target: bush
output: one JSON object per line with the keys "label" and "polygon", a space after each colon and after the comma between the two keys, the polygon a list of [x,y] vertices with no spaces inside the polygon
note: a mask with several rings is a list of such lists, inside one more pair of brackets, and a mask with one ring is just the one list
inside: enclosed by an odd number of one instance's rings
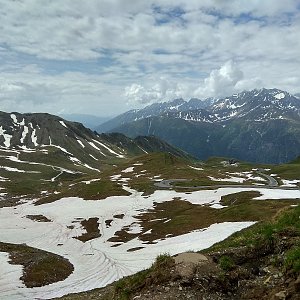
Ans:
{"label": "bush", "polygon": [[292,250],[287,251],[285,259],[284,264],[287,269],[292,269],[294,272],[299,273],[300,271],[300,246],[295,246],[297,247],[290,249]]}
{"label": "bush", "polygon": [[229,271],[235,268],[235,264],[231,257],[224,255],[226,256],[222,256],[219,260],[219,264],[220,268],[224,270],[225,271]]}

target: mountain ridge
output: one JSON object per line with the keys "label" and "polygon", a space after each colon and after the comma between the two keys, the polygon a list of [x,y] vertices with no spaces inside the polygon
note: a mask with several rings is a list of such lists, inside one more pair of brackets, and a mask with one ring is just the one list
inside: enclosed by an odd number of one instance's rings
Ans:
{"label": "mountain ridge", "polygon": [[[42,151],[47,154],[50,151],[58,151],[75,164],[79,164],[90,169],[99,170],[102,164],[112,160],[118,160],[135,155],[139,155],[150,152],[157,151],[166,151],[184,157],[188,157],[187,154],[179,150],[156,138],[147,138],[148,144],[142,142],[142,138],[133,139],[120,135],[114,137],[114,144],[112,137],[107,134],[100,135],[85,127],[81,123],[68,121],[65,120],[60,117],[46,113],[22,114],[15,112],[10,113],[0,112],[0,151],[21,151],[25,153],[33,153],[36,151]],[[123,144],[117,142],[122,140]]]}
{"label": "mountain ridge", "polygon": [[[300,143],[300,100],[289,93],[278,89],[256,89],[251,91],[245,91],[225,98],[215,99],[206,109],[202,108],[182,111],[178,109],[143,118],[120,125],[108,131],[120,132],[132,137],[139,135],[155,135],[165,140],[169,143],[201,159],[206,159],[210,156],[227,156],[256,162],[273,163],[286,162],[293,159],[299,155]],[[171,101],[166,108],[172,107]]]}

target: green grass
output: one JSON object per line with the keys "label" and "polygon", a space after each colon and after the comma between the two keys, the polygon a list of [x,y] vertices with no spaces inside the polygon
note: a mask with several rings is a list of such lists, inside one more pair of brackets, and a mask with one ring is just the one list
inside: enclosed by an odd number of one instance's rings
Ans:
{"label": "green grass", "polygon": [[150,268],[137,273],[131,276],[122,279],[116,282],[114,286],[115,288],[115,299],[121,300],[125,300],[129,299],[132,294],[137,292],[146,286],[154,283],[156,284],[160,284],[169,280],[171,275],[170,273],[170,269],[175,263],[173,258],[168,254],[162,254],[157,257],[156,260]]}
{"label": "green grass", "polygon": [[300,179],[300,157],[297,158],[297,159],[289,163],[285,164],[271,166],[271,170],[270,172],[278,174],[278,176],[283,177],[281,178],[291,180],[296,179]]}
{"label": "green grass", "polygon": [[247,246],[254,245],[258,243],[267,242],[271,242],[279,235],[289,231],[299,239],[300,237],[300,205],[294,208],[288,207],[280,209],[281,213],[274,218],[266,218],[266,220],[240,232],[234,234],[223,242],[217,244],[206,250],[206,252],[211,251],[217,251],[228,248],[232,247]]}
{"label": "green grass", "polygon": [[226,255],[222,256],[221,257],[219,260],[219,265],[221,269],[225,271],[229,271],[235,268],[235,264],[232,258]]}
{"label": "green grass", "polygon": [[293,248],[289,250],[286,254],[284,264],[287,269],[291,269],[296,273],[300,273],[300,245],[298,245]]}

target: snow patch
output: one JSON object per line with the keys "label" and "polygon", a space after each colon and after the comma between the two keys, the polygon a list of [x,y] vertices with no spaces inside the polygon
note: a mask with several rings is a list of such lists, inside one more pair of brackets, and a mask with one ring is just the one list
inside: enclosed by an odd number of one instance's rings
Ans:
{"label": "snow patch", "polygon": [[38,146],[36,133],[36,129],[35,128],[32,132],[31,137],[32,142],[36,148]]}
{"label": "snow patch", "polygon": [[26,171],[24,170],[11,167],[4,166],[0,166],[0,168],[10,172],[25,173],[34,173],[36,174],[41,172],[39,171]]}
{"label": "snow patch", "polygon": [[283,93],[279,93],[275,95],[274,94],[274,98],[275,98],[279,100],[285,98],[285,94]]}
{"label": "snow patch", "polygon": [[24,141],[24,139],[25,139],[27,134],[28,134],[29,131],[27,126],[24,125],[22,135],[20,141],[23,145]]}
{"label": "snow patch", "polygon": [[192,169],[201,171],[205,169],[198,167],[188,166]]}
{"label": "snow patch", "polygon": [[93,141],[97,143],[101,146],[107,150],[111,153],[119,157],[120,158],[124,158],[125,156],[121,154],[119,154],[117,153],[107,146],[99,141],[93,139]]}
{"label": "snow patch", "polygon": [[282,179],[282,181],[283,185],[281,186],[288,187],[297,187],[297,183],[298,185],[300,182],[300,180],[286,180]]}
{"label": "snow patch", "polygon": [[98,159],[91,154],[88,155],[94,159],[94,160],[98,161]]}
{"label": "snow patch", "polygon": [[65,121],[59,121],[60,124],[66,128],[68,128],[64,122]]}
{"label": "snow patch", "polygon": [[228,182],[233,182],[242,183],[246,180],[243,178],[235,177],[221,178],[217,178],[210,176],[207,177],[209,178],[213,181]]}
{"label": "snow patch", "polygon": [[81,146],[83,148],[85,148],[85,146],[82,142],[82,140],[81,142],[78,138],[77,141]]}
{"label": "snow patch", "polygon": [[121,171],[123,173],[128,173],[133,172],[134,168],[135,167],[129,167]]}
{"label": "snow patch", "polygon": [[1,125],[0,127],[0,135],[2,135],[4,139],[4,143],[5,147],[8,147],[6,148],[10,147],[10,143],[12,136],[12,135],[6,133],[6,129],[5,131]]}
{"label": "snow patch", "polygon": [[15,114],[11,114],[10,116],[14,123],[18,125],[19,125],[17,118]]}
{"label": "snow patch", "polygon": [[[123,228],[128,228],[134,232],[138,232],[140,227],[132,224],[139,222],[136,218],[141,212],[152,210],[155,204],[170,201],[175,197],[197,204],[208,204],[216,208],[220,208],[220,201],[222,196],[243,191],[259,191],[262,195],[257,199],[300,198],[300,190],[244,188],[222,188],[215,190],[204,190],[192,192],[190,194],[173,191],[159,190],[148,196],[127,187],[122,187],[131,194],[127,196],[111,196],[99,201],[86,201],[78,197],[63,198],[55,202],[37,206],[30,202],[14,207],[5,207],[0,210],[0,241],[11,243],[25,243],[30,246],[61,255],[69,259],[74,266],[74,272],[63,281],[37,288],[20,288],[19,282],[20,274],[11,279],[11,286],[7,288],[7,283],[0,280],[0,294],[8,299],[46,299],[58,297],[65,294],[79,292],[105,286],[120,278],[137,272],[150,266],[158,255],[167,252],[173,255],[189,250],[199,251],[223,240],[235,232],[241,230],[254,224],[256,222],[226,222],[212,225],[207,228],[197,230],[175,237],[168,237],[163,240],[157,240],[155,244],[147,244],[137,237],[116,247],[111,247],[118,243],[107,241]],[[73,238],[84,232],[78,218],[86,219],[97,216],[101,230],[101,236],[85,243]],[[24,216],[41,214],[52,220],[52,223],[33,222]],[[0,255],[1,264],[10,271],[14,266],[7,266],[7,256]],[[135,252],[128,252],[128,250],[137,247],[145,247]],[[105,221],[113,218],[111,226],[107,227]],[[115,214],[124,214],[122,219],[115,218]],[[75,225],[73,229],[68,228],[71,224]],[[6,271],[4,279],[8,277]]]}

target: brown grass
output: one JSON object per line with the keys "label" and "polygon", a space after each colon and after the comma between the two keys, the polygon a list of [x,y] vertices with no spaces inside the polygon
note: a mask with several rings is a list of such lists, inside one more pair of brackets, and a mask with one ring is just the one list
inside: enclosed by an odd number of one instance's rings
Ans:
{"label": "brown grass", "polygon": [[42,222],[51,222],[51,220],[46,217],[42,215],[26,215],[27,218],[33,220],[33,221]]}
{"label": "brown grass", "polygon": [[73,272],[74,268],[72,264],[66,259],[58,255],[49,252],[34,248],[28,246],[24,244],[14,244],[4,243],[0,242],[0,251],[9,253],[10,263],[23,266],[23,274],[21,278],[26,287],[30,288],[43,286],[64,280]]}
{"label": "brown grass", "polygon": [[[130,226],[126,226],[114,234],[116,235],[109,240],[113,242],[127,242],[137,237],[146,243],[152,243],[159,239],[163,239],[169,236],[175,236],[182,235],[197,229],[204,229],[215,223],[228,222],[255,221],[259,221],[268,220],[274,216],[283,209],[297,202],[297,200],[252,200],[260,194],[256,192],[241,192],[222,197],[221,204],[229,206],[222,209],[216,209],[212,208],[207,205],[196,205],[184,200],[176,199],[166,202],[154,204],[154,208],[140,215],[136,216],[142,228],[142,232],[137,234],[129,233],[127,231]],[[151,228],[151,233],[145,233],[150,230]]]}
{"label": "brown grass", "polygon": [[85,242],[102,236],[98,227],[99,225],[98,220],[99,222],[99,218],[94,217],[96,218],[94,218],[90,218],[87,220],[83,220],[81,221],[81,225],[83,226],[86,231],[86,233],[84,233],[80,236],[74,237],[75,238],[83,242]]}

